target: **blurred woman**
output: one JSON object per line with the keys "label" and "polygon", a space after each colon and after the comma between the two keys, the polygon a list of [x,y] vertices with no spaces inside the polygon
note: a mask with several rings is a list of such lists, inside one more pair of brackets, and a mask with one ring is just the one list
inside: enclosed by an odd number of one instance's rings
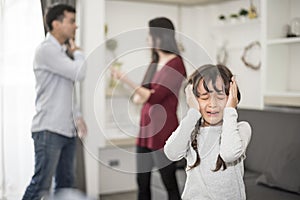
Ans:
{"label": "blurred woman", "polygon": [[163,148],[166,141],[178,125],[177,110],[179,92],[182,82],[186,76],[186,71],[175,38],[175,29],[173,23],[167,18],[162,17],[153,19],[149,21],[149,42],[152,48],[152,58],[141,85],[138,85],[133,82],[124,74],[116,70],[112,69],[112,75],[134,89],[135,93],[133,99],[135,103],[143,104],[141,115],[139,136],[137,139],[137,166],[138,200],[151,200],[150,181],[151,183],[151,172],[154,167],[158,168],[163,182],[167,191],[169,200],[175,200],[180,199],[180,196],[175,174],[176,170],[176,163],[169,160],[163,152]]}

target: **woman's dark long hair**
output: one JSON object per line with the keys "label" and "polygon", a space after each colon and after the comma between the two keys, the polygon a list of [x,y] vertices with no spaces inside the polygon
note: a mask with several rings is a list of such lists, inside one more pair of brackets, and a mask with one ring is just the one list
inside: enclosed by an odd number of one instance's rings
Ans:
{"label": "woman's dark long hair", "polygon": [[[208,64],[209,65],[204,65],[197,69],[190,77],[188,81],[188,83],[193,85],[193,92],[196,97],[200,97],[200,95],[197,89],[198,85],[203,78],[203,85],[206,91],[209,92],[208,86],[207,86],[210,81],[211,81],[214,88],[217,92],[219,90],[216,86],[216,81],[218,77],[221,77],[224,83],[224,87],[225,93],[228,97],[229,94],[230,84],[232,76],[233,76],[230,70],[225,66],[220,64],[216,65],[212,65]],[[198,139],[199,130],[201,126],[201,122],[202,118],[200,118],[197,122],[194,129],[191,134],[191,145],[193,149],[196,153],[196,159],[195,163],[191,166],[189,166],[189,170],[199,165],[201,160],[200,157],[198,150],[198,144],[197,137]],[[217,172],[222,166],[224,171],[227,167],[226,164],[222,158],[219,153],[216,163],[216,168],[212,171]],[[237,96],[239,102],[241,98],[241,95],[239,89],[237,89]]]}
{"label": "woman's dark long hair", "polygon": [[152,60],[147,70],[143,80],[141,85],[147,88],[150,88],[150,84],[153,77],[157,69],[157,64],[159,60],[159,56],[157,52],[158,49],[166,53],[180,55],[180,52],[177,45],[175,37],[175,28],[172,22],[168,18],[162,17],[161,17],[150,20],[149,23],[150,34],[152,38],[152,42],[153,46],[151,52],[152,50],[152,57],[151,55]]}

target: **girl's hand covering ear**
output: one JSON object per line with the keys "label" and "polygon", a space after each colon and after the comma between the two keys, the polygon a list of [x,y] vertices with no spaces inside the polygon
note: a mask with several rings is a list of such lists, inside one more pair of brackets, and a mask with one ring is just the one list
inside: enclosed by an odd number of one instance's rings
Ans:
{"label": "girl's hand covering ear", "polygon": [[238,103],[237,90],[237,85],[234,77],[231,78],[232,82],[230,82],[230,86],[228,100],[226,106],[227,107],[231,107],[236,108]]}
{"label": "girl's hand covering ear", "polygon": [[186,88],[185,87],[186,100],[189,107],[190,108],[194,108],[199,111],[199,104],[196,97],[193,92],[193,86],[192,84],[188,84]]}

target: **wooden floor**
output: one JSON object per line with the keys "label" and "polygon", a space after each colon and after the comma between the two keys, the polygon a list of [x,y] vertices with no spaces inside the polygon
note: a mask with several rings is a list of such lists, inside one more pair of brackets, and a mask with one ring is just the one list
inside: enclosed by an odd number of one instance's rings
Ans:
{"label": "wooden floor", "polygon": [[137,195],[136,192],[127,192],[125,193],[120,193],[108,195],[100,195],[100,200],[135,200],[137,199]]}

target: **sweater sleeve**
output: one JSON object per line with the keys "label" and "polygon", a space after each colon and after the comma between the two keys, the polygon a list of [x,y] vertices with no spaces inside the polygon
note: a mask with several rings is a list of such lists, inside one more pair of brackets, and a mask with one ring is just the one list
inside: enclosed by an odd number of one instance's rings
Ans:
{"label": "sweater sleeve", "polygon": [[187,155],[186,154],[186,153],[189,147],[189,144],[191,133],[194,128],[196,123],[199,119],[201,117],[200,112],[193,108],[190,108],[187,113],[187,114],[180,123],[178,127],[172,134],[168,139],[164,147],[164,151],[166,155],[169,159],[174,161],[179,160]]}
{"label": "sweater sleeve", "polygon": [[169,66],[165,66],[162,70],[161,72],[161,76],[158,81],[159,82],[153,83],[151,84],[154,91],[149,98],[147,102],[151,104],[158,104],[162,102],[167,96],[173,94],[178,95],[178,92],[184,79],[186,75],[185,68],[183,63],[181,59],[178,60],[180,61],[175,62],[171,62]]}
{"label": "sweater sleeve", "polygon": [[78,50],[77,50],[73,53],[74,59],[74,60],[70,59],[66,54],[65,52],[59,50],[53,45],[52,45],[47,44],[47,45],[42,47],[37,53],[37,62],[39,62],[39,65],[41,69],[46,70],[52,73],[57,74],[61,76],[69,79],[73,81],[79,81],[83,80],[85,75],[86,67],[84,56],[82,52]]}
{"label": "sweater sleeve", "polygon": [[237,117],[238,117],[236,109],[232,108],[224,108],[223,124],[221,138],[220,151],[220,155],[224,161],[228,163],[234,161],[238,159],[245,153],[246,149],[251,137],[251,128],[248,122],[237,122]]}

